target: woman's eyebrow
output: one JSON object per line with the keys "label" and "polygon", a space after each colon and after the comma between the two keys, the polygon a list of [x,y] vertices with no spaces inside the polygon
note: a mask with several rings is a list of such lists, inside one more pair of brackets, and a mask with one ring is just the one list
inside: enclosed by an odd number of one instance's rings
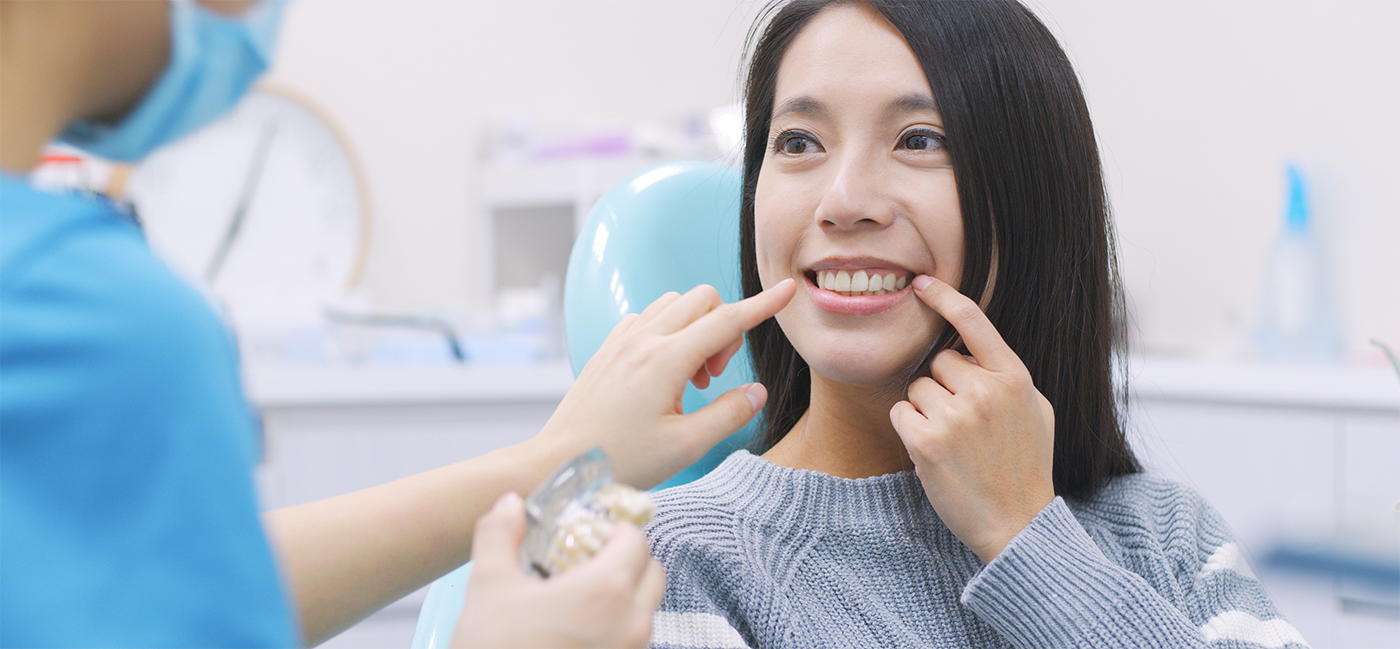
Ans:
{"label": "woman's eyebrow", "polygon": [[929,112],[938,113],[937,104],[932,96],[921,94],[912,94],[899,97],[888,103],[886,113],[890,115],[899,115],[918,112]]}
{"label": "woman's eyebrow", "polygon": [[779,104],[773,111],[772,119],[776,119],[789,113],[794,113],[821,117],[829,113],[825,105],[815,99],[805,96],[797,96],[788,99]]}
{"label": "woman's eyebrow", "polygon": [[[825,104],[809,96],[801,95],[784,100],[776,106],[772,115],[773,120],[790,113],[820,117],[828,115],[829,111]],[[922,112],[938,113],[937,105],[932,96],[924,94],[910,94],[897,97],[888,103],[885,112],[891,116]]]}

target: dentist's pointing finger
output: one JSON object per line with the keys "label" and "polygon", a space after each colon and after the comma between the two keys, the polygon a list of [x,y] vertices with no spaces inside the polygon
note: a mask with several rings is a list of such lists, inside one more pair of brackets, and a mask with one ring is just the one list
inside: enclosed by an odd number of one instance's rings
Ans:
{"label": "dentist's pointing finger", "polygon": [[796,292],[796,283],[790,279],[786,279],[753,296],[737,302],[719,305],[698,319],[686,329],[687,335],[694,335],[696,344],[695,349],[704,351],[704,356],[693,359],[697,367],[704,362],[713,367],[721,367],[738,349],[736,342],[741,340],[744,333],[775,315],[784,308]]}
{"label": "dentist's pointing finger", "polygon": [[596,443],[612,456],[620,481],[645,489],[656,485],[698,459],[715,444],[745,425],[766,402],[767,392],[762,385],[750,384],[725,392],[706,407],[691,413],[682,412],[682,399],[688,380],[707,386],[710,377],[718,375],[740,349],[744,332],[773,316],[787,304],[797,290],[794,282],[787,280],[747,299],[725,305],[714,288],[700,287],[685,294],[668,293],[637,316],[628,316],[614,329],[586,365],[542,432],[529,443],[539,445],[556,455],[571,456]]}

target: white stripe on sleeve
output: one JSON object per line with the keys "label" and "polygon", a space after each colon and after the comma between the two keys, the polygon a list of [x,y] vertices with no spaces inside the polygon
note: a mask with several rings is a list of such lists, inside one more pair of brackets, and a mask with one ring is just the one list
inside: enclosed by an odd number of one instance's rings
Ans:
{"label": "white stripe on sleeve", "polygon": [[1217,548],[1207,560],[1196,577],[1197,582],[1209,574],[1219,571],[1232,571],[1252,579],[1258,579],[1249,567],[1238,545],[1233,542],[1228,542]]}
{"label": "white stripe on sleeve", "polygon": [[729,623],[724,617],[707,613],[690,613],[667,611],[659,611],[654,614],[652,634],[650,642],[654,645],[716,649],[749,649],[742,637]]}
{"label": "white stripe on sleeve", "polygon": [[1227,611],[1212,618],[1201,630],[1208,643],[1224,641],[1235,641],[1248,642],[1272,649],[1284,647],[1291,644],[1306,647],[1307,643],[1294,627],[1282,619],[1274,619],[1263,621],[1246,612],[1240,611]]}

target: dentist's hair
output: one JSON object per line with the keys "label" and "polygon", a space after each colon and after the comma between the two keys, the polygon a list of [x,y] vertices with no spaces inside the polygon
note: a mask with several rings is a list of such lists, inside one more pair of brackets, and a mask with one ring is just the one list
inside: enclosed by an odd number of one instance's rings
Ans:
{"label": "dentist's hair", "polygon": [[[910,45],[928,80],[944,124],[962,213],[966,243],[960,291],[985,306],[987,316],[1025,365],[1055,412],[1053,480],[1057,494],[1087,497],[1110,478],[1142,470],[1126,441],[1120,408],[1125,404],[1126,381],[1114,387],[1114,352],[1125,339],[1123,299],[1114,254],[1113,233],[1094,133],[1083,93],[1069,61],[1050,31],[1026,8],[1013,0],[789,0],[768,5],[748,37],[752,45],[745,91],[746,128],[740,222],[742,284],[747,297],[761,291],[755,248],[754,197],[760,169],[765,159],[779,67],[790,43],[813,17],[828,7],[864,1],[888,19]],[[757,379],[770,390],[755,451],[767,451],[785,435],[809,407],[810,387],[807,365],[772,318],[747,334]],[[955,329],[947,326],[922,360],[907,370],[905,385],[924,374],[937,351],[961,346]]]}

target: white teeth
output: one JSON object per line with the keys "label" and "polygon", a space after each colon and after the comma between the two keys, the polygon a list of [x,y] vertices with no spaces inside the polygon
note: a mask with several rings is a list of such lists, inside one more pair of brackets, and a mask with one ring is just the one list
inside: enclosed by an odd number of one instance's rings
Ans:
{"label": "white teeth", "polygon": [[908,278],[892,272],[884,275],[858,270],[853,273],[846,270],[818,271],[815,282],[820,288],[849,295],[881,295],[901,290],[908,284]]}
{"label": "white teeth", "polygon": [[870,283],[867,275],[864,270],[857,270],[851,278],[850,287],[851,292],[867,292],[870,288]]}

